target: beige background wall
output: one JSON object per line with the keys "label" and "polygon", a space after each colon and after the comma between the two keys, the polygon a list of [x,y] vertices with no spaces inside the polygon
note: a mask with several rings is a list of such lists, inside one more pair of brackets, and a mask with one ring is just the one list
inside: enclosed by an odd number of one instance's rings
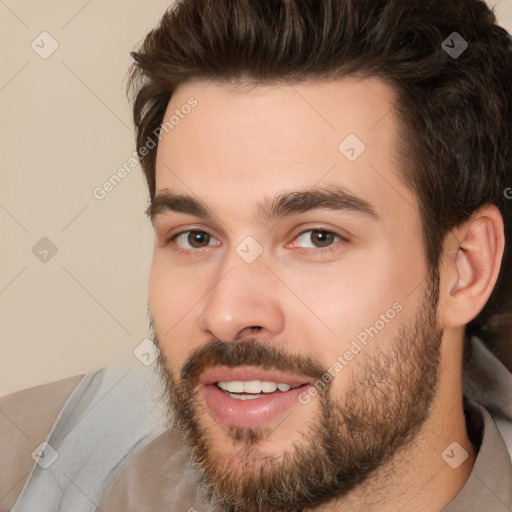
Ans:
{"label": "beige background wall", "polygon": [[[133,156],[134,149],[130,110],[124,91],[126,83],[125,73],[131,61],[128,53],[157,22],[171,0],[134,1],[120,0],[78,0],[54,1],[0,0],[0,147],[2,176],[0,196],[0,395],[45,382],[84,372],[110,361],[140,364],[132,352],[148,335],[147,286],[153,239],[152,230],[143,213],[147,205],[146,187],[138,164],[103,200],[95,198],[93,193]],[[512,30],[512,0],[501,0],[496,7],[501,23]]]}

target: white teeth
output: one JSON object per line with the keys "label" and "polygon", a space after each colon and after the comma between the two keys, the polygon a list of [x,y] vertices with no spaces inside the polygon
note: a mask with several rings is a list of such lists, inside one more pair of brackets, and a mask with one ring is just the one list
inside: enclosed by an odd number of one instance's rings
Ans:
{"label": "white teeth", "polygon": [[235,392],[240,393],[244,392],[244,383],[240,381],[233,381],[229,382],[221,382],[217,383],[218,387],[219,387],[224,390],[231,392]]}
{"label": "white teeth", "polygon": [[245,393],[260,394],[262,391],[262,385],[261,381],[249,381],[243,383],[243,390]]}
{"label": "white teeth", "polygon": [[278,383],[265,381],[261,383],[261,391],[265,393],[272,393],[276,391],[278,387]]}
{"label": "white teeth", "polygon": [[230,393],[247,393],[251,394],[272,393],[278,389],[282,392],[290,391],[291,386],[287,384],[265,381],[253,380],[255,381],[246,381],[244,382],[240,381],[218,382],[217,385],[220,389],[227,391]]}
{"label": "white teeth", "polygon": [[229,393],[228,396],[235,399],[244,401],[245,400],[250,400],[257,399],[261,397],[261,395],[252,395],[248,394],[240,395],[236,395]]}

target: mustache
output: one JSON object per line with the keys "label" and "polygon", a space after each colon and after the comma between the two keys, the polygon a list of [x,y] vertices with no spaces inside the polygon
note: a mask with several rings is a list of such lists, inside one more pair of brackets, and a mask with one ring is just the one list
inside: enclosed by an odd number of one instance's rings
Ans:
{"label": "mustache", "polygon": [[290,354],[279,348],[275,344],[255,339],[248,339],[241,342],[225,342],[215,339],[196,349],[190,354],[181,371],[181,380],[196,385],[202,372],[209,368],[217,366],[225,366],[232,368],[239,366],[255,366],[267,370],[276,370],[291,374],[305,376],[315,380],[321,379],[327,370],[318,359],[310,355]]}

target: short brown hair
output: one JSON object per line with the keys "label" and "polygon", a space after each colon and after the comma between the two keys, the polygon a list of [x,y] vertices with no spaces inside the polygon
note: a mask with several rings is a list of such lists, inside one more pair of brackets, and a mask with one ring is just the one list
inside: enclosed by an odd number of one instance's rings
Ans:
{"label": "short brown hair", "polygon": [[[295,83],[308,80],[329,80],[354,75],[380,78],[393,86],[399,98],[395,108],[406,136],[402,151],[403,177],[418,197],[426,254],[431,269],[438,269],[445,235],[470,217],[483,204],[496,204],[504,218],[506,234],[506,251],[498,282],[485,308],[467,327],[467,334],[477,334],[492,343],[492,338],[498,336],[511,307],[511,215],[505,191],[512,183],[512,42],[509,34],[496,24],[496,17],[482,0],[186,0],[178,1],[166,11],[158,26],[147,35],[137,52],[131,53],[135,60],[130,70],[127,92],[132,93],[137,149],[153,201],[155,193],[155,166],[157,146],[141,155],[140,149],[148,144],[161,124],[170,98],[178,85],[194,80],[207,80],[226,83]],[[456,58],[443,48],[443,40],[452,43],[455,31],[469,44],[468,49]]]}

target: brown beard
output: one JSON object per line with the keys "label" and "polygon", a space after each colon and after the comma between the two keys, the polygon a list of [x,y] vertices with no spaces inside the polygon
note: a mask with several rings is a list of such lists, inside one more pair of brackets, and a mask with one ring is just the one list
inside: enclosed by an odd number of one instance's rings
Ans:
{"label": "brown beard", "polygon": [[[289,512],[315,508],[346,495],[391,460],[396,453],[412,441],[428,417],[438,384],[442,330],[437,324],[438,287],[430,285],[413,321],[402,325],[391,349],[386,352],[372,349],[372,355],[361,353],[360,370],[340,397],[333,396],[331,382],[319,393],[320,412],[314,423],[301,432],[301,440],[279,455],[269,456],[258,450],[259,444],[273,433],[269,428],[222,427],[238,450],[230,459],[216,447],[201,416],[210,416],[197,399],[198,377],[206,368],[220,365],[234,367],[241,365],[260,366],[265,369],[272,368],[310,377],[315,382],[329,371],[314,358],[288,354],[279,350],[275,345],[252,339],[238,343],[226,343],[216,339],[200,347],[191,354],[182,369],[180,379],[175,378],[161,349],[158,367],[164,385],[171,424],[182,431],[198,471],[198,483],[221,509],[231,512]],[[158,339],[154,334],[154,340],[159,348]],[[372,343],[378,344],[378,337]]]}

